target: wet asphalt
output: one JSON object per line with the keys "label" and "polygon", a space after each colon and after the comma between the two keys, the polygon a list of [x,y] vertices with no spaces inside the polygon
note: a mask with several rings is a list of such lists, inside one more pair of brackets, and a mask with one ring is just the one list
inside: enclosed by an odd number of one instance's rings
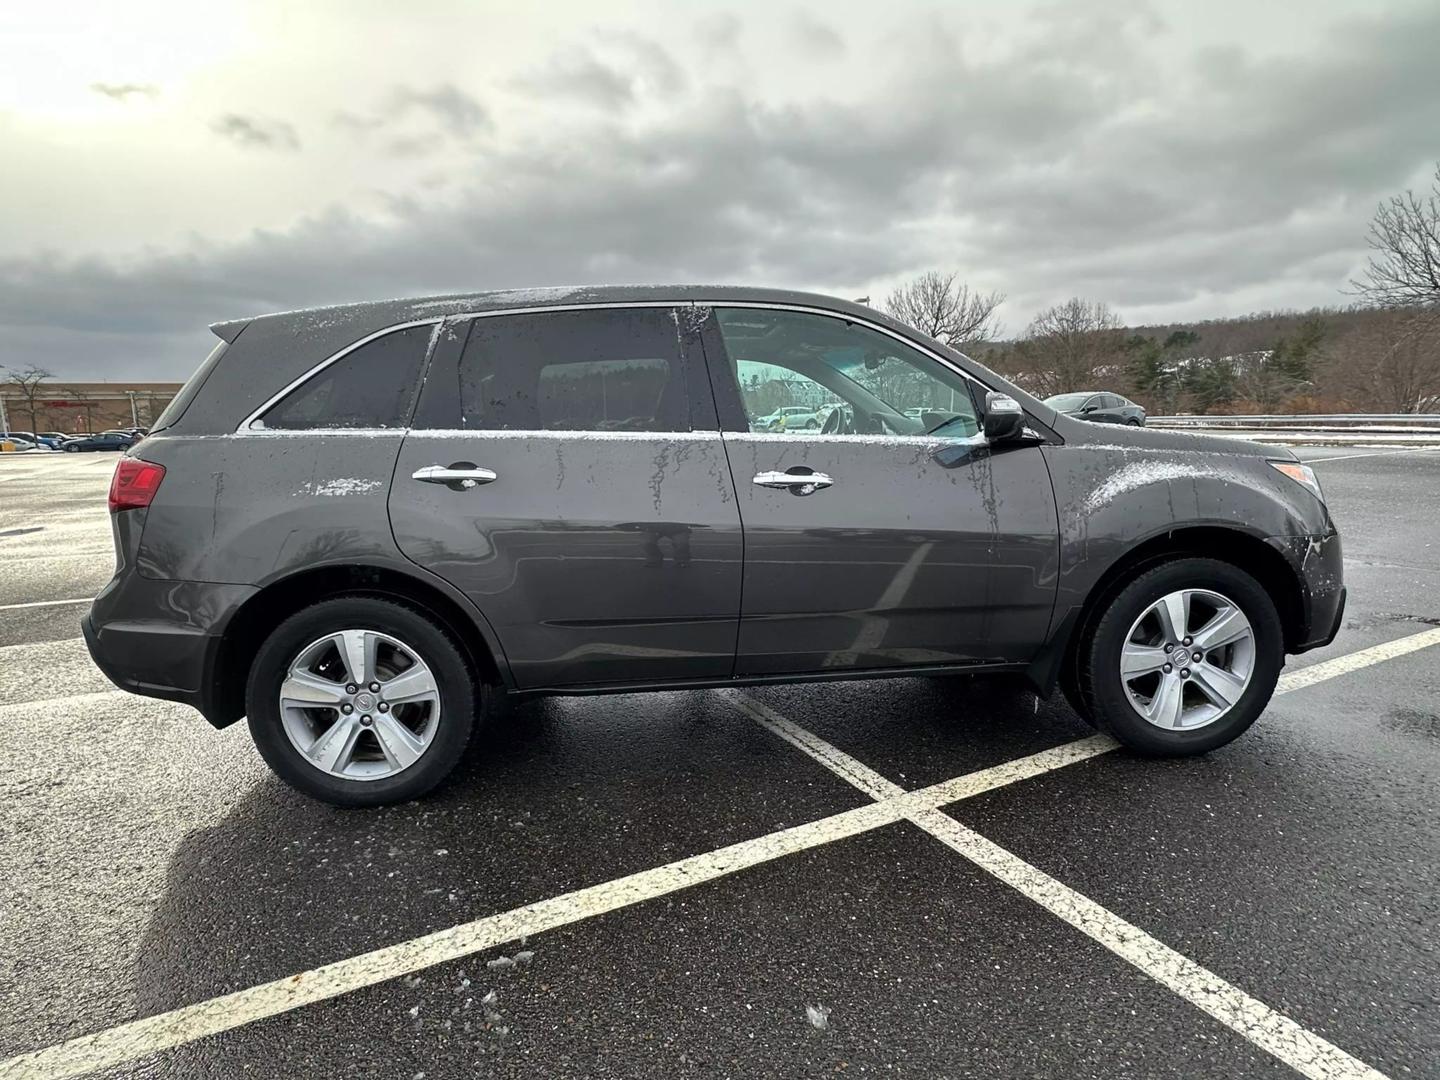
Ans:
{"label": "wet asphalt", "polygon": [[[0,1059],[860,806],[868,797],[750,720],[721,691],[541,701],[513,706],[480,737],[455,780],[426,801],[361,813],[311,803],[268,776],[241,725],[216,733],[188,709],[115,693],[89,663],[76,626],[83,604],[0,610]],[[239,1028],[97,1074],[116,1077],[349,1076],[376,1077],[967,1076],[1295,1076],[1292,1070],[910,824],[901,822]],[[956,803],[951,815],[1391,1077],[1440,1076],[1440,648],[1428,648],[1278,698],[1246,737],[1202,759],[1157,763],[1114,752]],[[1069,742],[1091,733],[1059,697],[1040,702],[1020,684],[951,677],[769,688],[751,695],[906,789],[920,787]],[[1440,625],[1440,455],[1338,449],[1308,449],[1345,538],[1350,607],[1338,642],[1290,662],[1295,668]],[[89,597],[113,569],[104,499],[113,457],[0,459],[0,606]],[[492,969],[486,962],[524,949],[528,962]],[[807,1021],[807,1005],[830,1010],[824,1031]]]}

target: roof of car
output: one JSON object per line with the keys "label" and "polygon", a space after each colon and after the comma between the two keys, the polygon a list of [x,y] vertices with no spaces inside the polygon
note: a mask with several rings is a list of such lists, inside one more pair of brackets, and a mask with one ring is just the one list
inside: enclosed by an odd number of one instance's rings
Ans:
{"label": "roof of car", "polygon": [[225,341],[232,342],[247,325],[259,319],[286,319],[316,329],[350,321],[372,325],[391,325],[447,316],[491,311],[609,303],[664,302],[718,302],[792,304],[817,307],[889,322],[886,316],[864,305],[821,294],[759,287],[714,285],[608,285],[540,287],[364,301],[288,311],[212,323],[211,330]]}

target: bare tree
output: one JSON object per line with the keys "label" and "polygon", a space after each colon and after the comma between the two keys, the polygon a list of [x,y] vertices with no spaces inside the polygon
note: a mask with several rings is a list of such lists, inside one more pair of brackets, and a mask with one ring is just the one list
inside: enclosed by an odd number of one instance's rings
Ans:
{"label": "bare tree", "polygon": [[1419,195],[1409,190],[1380,204],[1370,227],[1368,241],[1373,252],[1361,279],[1351,283],[1358,293],[1377,306],[1440,308],[1440,164],[1436,166],[1435,177],[1428,195]]}
{"label": "bare tree", "polygon": [[1005,299],[1002,293],[972,291],[968,284],[958,279],[958,274],[928,271],[893,290],[884,303],[884,310],[894,318],[932,337],[957,347],[964,343],[989,340],[998,335],[1001,329],[994,315]]}
{"label": "bare tree", "polygon": [[14,387],[19,398],[24,404],[24,412],[28,413],[30,424],[29,430],[32,434],[37,432],[37,403],[42,395],[42,385],[44,381],[54,377],[50,371],[32,365],[21,371],[11,370],[6,381],[10,386]]}
{"label": "bare tree", "polygon": [[1039,313],[1032,321],[1020,350],[1031,383],[1044,395],[1095,388],[1100,378],[1118,378],[1125,353],[1125,340],[1119,319],[1105,303],[1073,298]]}
{"label": "bare tree", "polygon": [[1440,406],[1440,321],[1426,313],[1379,310],[1371,313],[1340,342],[1335,367],[1348,393],[1385,411],[1404,413],[1432,411]]}

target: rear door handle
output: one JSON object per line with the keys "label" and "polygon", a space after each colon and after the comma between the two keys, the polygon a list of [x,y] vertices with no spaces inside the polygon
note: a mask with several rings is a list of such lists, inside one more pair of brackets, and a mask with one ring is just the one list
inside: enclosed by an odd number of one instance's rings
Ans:
{"label": "rear door handle", "polygon": [[774,471],[763,471],[754,476],[752,482],[758,486],[775,489],[788,490],[797,495],[808,495],[834,484],[834,480],[826,474],[815,472],[805,472],[801,473]]}
{"label": "rear door handle", "polygon": [[495,481],[498,477],[494,471],[483,467],[464,465],[445,466],[434,464],[419,468],[412,475],[413,479],[425,482],[452,485],[458,488],[470,488]]}

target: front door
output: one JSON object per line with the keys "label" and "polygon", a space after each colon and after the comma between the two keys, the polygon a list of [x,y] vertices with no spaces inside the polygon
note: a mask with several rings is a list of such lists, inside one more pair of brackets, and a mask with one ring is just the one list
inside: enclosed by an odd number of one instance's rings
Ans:
{"label": "front door", "polygon": [[739,605],[742,545],[739,514],[689,309],[643,306],[488,316],[446,325],[392,483],[390,512],[397,543],[408,558],[442,576],[467,594],[492,625],[518,685],[526,689],[728,676],[732,666]]}
{"label": "front door", "polygon": [[[705,338],[745,529],[744,588],[736,672],[745,675],[963,664],[1013,664],[1030,661],[1047,632],[1056,590],[1057,518],[1049,475],[1036,445],[992,450],[983,442],[971,380],[887,332],[820,312],[716,307]],[[762,419],[800,405],[823,417],[818,428],[771,429]]]}

